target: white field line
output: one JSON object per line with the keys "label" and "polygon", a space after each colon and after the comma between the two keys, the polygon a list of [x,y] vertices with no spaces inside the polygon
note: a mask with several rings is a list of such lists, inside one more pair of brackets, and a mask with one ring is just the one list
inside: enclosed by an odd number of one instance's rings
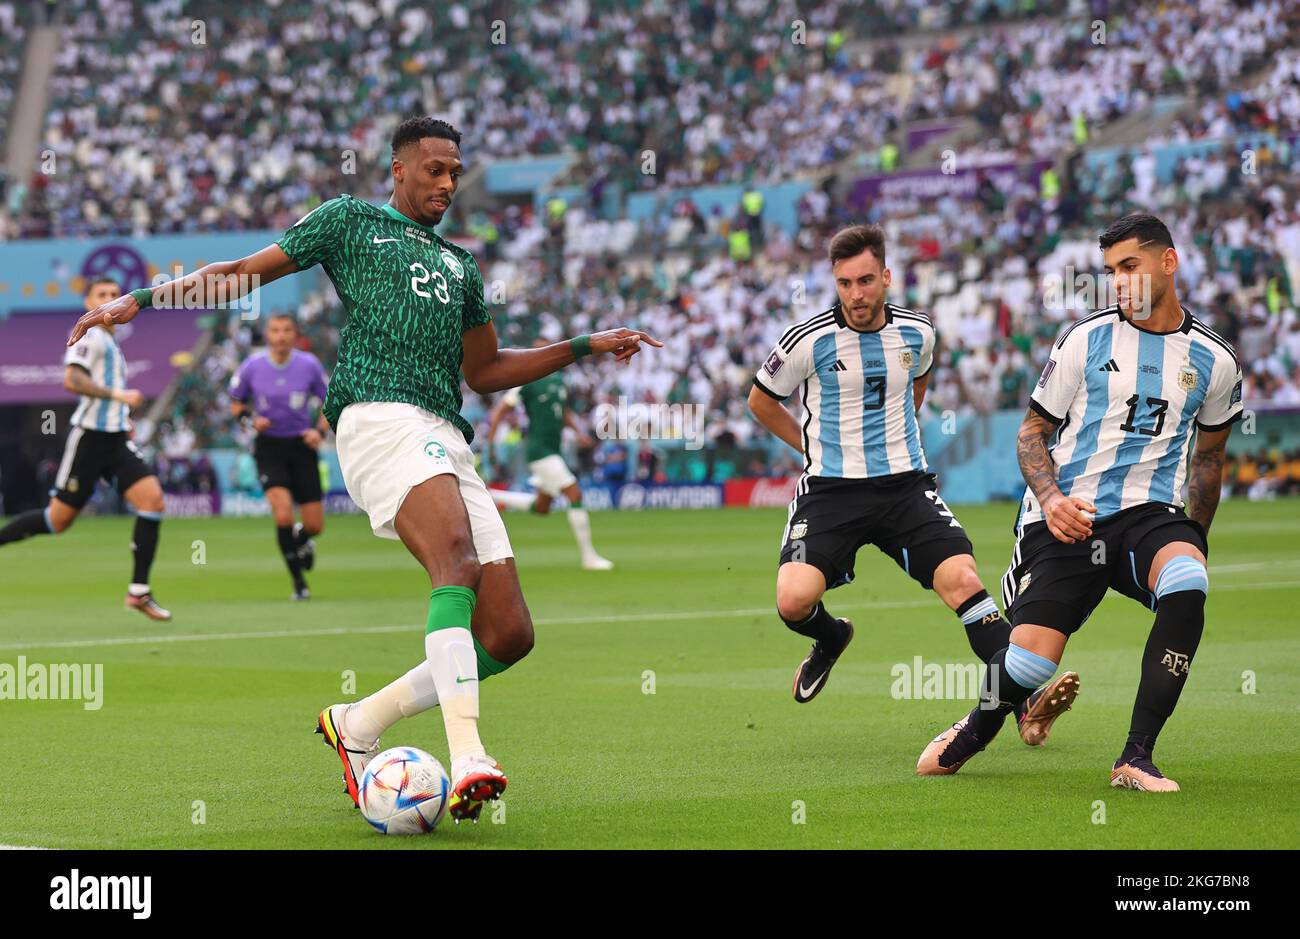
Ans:
{"label": "white field line", "polygon": [[[365,627],[347,627],[195,634],[180,634],[6,643],[0,644],[0,651],[21,651],[35,649],[80,648],[196,642],[297,638],[383,634],[415,632],[419,625],[414,622],[406,624]],[[749,609],[686,611],[634,614],[615,614],[585,617],[568,617],[533,620],[536,626],[578,625],[645,621],[686,620],[775,615],[771,607]],[[933,598],[908,601],[869,601],[835,604],[837,609],[900,609],[930,607],[940,602]],[[1300,587],[1300,580],[1212,585],[1211,593],[1227,591],[1281,589]]]}
{"label": "white field line", "polygon": [[[191,642],[338,636],[413,632],[419,630],[419,624],[413,621],[407,624],[364,627],[347,627],[195,634],[176,634],[0,644],[0,650],[19,651],[29,649],[71,648]],[[535,626],[595,624],[657,620],[682,620],[775,615],[773,607],[751,609],[691,611],[633,614],[614,614],[586,617],[569,617],[533,620]],[[865,602],[836,604],[837,608],[874,609],[907,608],[932,606],[939,601],[932,598],[926,600]]]}

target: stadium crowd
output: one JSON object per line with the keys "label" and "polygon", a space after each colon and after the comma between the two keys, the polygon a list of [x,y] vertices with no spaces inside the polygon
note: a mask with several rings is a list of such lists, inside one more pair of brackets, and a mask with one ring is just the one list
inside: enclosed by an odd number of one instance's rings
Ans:
{"label": "stadium crowd", "polygon": [[[41,146],[74,171],[34,175],[9,230],[20,237],[284,228],[331,191],[378,199],[386,194],[385,143],[392,121],[429,103],[464,132],[471,161],[569,150],[579,156],[570,178],[633,189],[744,181],[773,181],[861,158],[893,165],[889,146],[869,147],[905,122],[931,118],[975,118],[980,128],[962,154],[1054,155],[1162,95],[1193,94],[1207,105],[1177,126],[1182,137],[1220,133],[1225,121],[1284,120],[1295,130],[1296,105],[1275,106],[1270,93],[1244,94],[1237,88],[1300,37],[1300,10],[1285,0],[1222,0],[923,3],[916,0],[823,0],[809,8],[792,0],[743,0],[666,5],[597,0],[561,5],[465,0],[431,11],[395,0],[334,3],[281,0],[260,5],[259,15],[233,19],[219,0],[61,0],[62,37]],[[917,34],[907,32],[975,23],[981,30]],[[641,173],[644,152],[654,151],[661,172]]]}

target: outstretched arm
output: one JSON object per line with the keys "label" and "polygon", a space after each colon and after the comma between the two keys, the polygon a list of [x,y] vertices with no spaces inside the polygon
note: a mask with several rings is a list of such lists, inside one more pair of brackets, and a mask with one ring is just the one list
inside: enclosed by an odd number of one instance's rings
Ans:
{"label": "outstretched arm", "polygon": [[[576,358],[571,342],[566,340],[535,349],[500,349],[494,326],[489,322],[466,331],[463,335],[463,359],[461,368],[467,384],[476,392],[483,394],[521,386],[537,380],[575,362]],[[624,328],[596,332],[589,337],[591,354],[612,353],[617,361],[629,361],[639,350],[642,341],[659,348],[664,344],[642,332]]]}
{"label": "outstretched arm", "polygon": [[1057,482],[1054,464],[1048,449],[1048,442],[1058,426],[1050,421],[1031,405],[1018,432],[1017,455],[1022,475],[1041,506],[1046,523],[1053,536],[1062,542],[1073,543],[1084,540],[1092,534],[1092,519],[1087,513],[1095,513],[1097,507],[1081,499],[1064,496]]}
{"label": "outstretched arm", "polygon": [[1187,516],[1201,524],[1207,535],[1220,500],[1223,469],[1227,440],[1231,432],[1231,426],[1220,431],[1198,430],[1188,475],[1189,487]]}
{"label": "outstretched arm", "polygon": [[[187,304],[187,298],[198,295],[200,308],[211,308],[237,299],[263,286],[298,270],[297,264],[275,243],[249,256],[235,261],[214,262],[192,273],[152,288],[153,304],[165,308],[178,308]],[[88,312],[79,319],[67,343],[70,348],[93,326],[125,323],[134,318],[141,308],[133,295],[126,294]]]}

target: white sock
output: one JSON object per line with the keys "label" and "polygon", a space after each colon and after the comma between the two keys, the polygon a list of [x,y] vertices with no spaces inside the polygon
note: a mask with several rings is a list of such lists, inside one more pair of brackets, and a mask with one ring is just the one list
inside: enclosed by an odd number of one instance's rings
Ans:
{"label": "white sock", "polygon": [[508,508],[525,509],[531,508],[536,499],[536,494],[530,493],[493,489],[489,491],[493,499],[498,504]]}
{"label": "white sock", "polygon": [[344,718],[345,733],[361,746],[368,749],[384,732],[401,718],[415,715],[438,705],[438,696],[431,669],[427,660],[423,660],[408,672],[388,685],[349,707]]}
{"label": "white sock", "polygon": [[478,734],[477,725],[479,714],[479,685],[477,659],[470,630],[462,626],[434,630],[425,636],[426,655],[443,714],[452,764],[462,757],[484,755],[485,751]]}
{"label": "white sock", "polygon": [[148,584],[131,583],[128,587],[128,594],[133,597],[141,597],[150,593],[150,588]]}
{"label": "white sock", "polygon": [[589,518],[586,508],[569,508],[566,513],[575,538],[580,548],[583,558],[588,558],[596,555],[592,542]]}

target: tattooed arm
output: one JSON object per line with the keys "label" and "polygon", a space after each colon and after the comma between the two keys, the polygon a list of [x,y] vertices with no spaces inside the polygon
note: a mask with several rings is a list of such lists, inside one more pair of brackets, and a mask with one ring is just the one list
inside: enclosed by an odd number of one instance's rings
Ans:
{"label": "tattooed arm", "polygon": [[1189,492],[1187,510],[1188,517],[1197,522],[1208,532],[1220,499],[1226,442],[1231,431],[1229,427],[1219,431],[1198,430],[1188,474]]}
{"label": "tattooed arm", "polygon": [[1084,540],[1091,534],[1092,520],[1086,513],[1096,513],[1096,507],[1081,499],[1065,496],[1058,486],[1054,464],[1047,443],[1058,427],[1031,405],[1018,432],[1017,455],[1022,475],[1041,506],[1045,520],[1051,533],[1060,541],[1071,543]]}
{"label": "tattooed arm", "polygon": [[126,403],[133,409],[139,407],[143,400],[143,396],[138,390],[130,389],[119,391],[107,388],[96,383],[84,367],[77,365],[68,365],[65,370],[64,386],[67,391],[88,397],[105,398]]}

